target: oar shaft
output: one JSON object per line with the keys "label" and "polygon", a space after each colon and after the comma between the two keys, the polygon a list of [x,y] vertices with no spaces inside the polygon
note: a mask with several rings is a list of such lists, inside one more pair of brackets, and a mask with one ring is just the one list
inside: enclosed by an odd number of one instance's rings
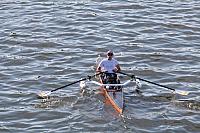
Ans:
{"label": "oar shaft", "polygon": [[66,87],[77,83],[88,79],[85,78],[80,80],[79,80],[71,83],[64,86],[62,86],[53,90],[50,91],[53,92]]}
{"label": "oar shaft", "polygon": [[152,84],[165,88],[175,91],[175,89],[169,87],[159,84],[146,80],[138,77],[135,77],[138,79]]}
{"label": "oar shaft", "polygon": [[175,91],[175,89],[162,85],[155,83],[151,81],[150,81],[137,77],[134,75],[127,74],[123,72],[118,72],[124,75],[126,75],[132,78],[134,77],[138,79],[152,84],[165,88]]}
{"label": "oar shaft", "polygon": [[89,76],[86,78],[84,78],[74,82],[68,84],[55,89],[51,90],[51,92],[53,92],[66,87],[80,82],[85,80],[90,79],[96,76],[101,74],[101,72],[94,75],[90,76]]}

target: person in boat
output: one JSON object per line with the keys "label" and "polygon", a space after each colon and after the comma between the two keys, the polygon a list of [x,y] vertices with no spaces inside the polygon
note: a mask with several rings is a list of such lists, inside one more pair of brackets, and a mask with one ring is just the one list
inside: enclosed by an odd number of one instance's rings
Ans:
{"label": "person in boat", "polygon": [[119,79],[116,73],[120,71],[121,71],[120,65],[119,64],[117,60],[113,58],[114,55],[112,51],[110,49],[107,53],[107,58],[103,59],[99,64],[96,70],[98,72],[103,72],[103,74],[101,74],[100,78],[101,82],[105,84],[108,83],[112,84],[119,83],[120,83],[119,80]]}

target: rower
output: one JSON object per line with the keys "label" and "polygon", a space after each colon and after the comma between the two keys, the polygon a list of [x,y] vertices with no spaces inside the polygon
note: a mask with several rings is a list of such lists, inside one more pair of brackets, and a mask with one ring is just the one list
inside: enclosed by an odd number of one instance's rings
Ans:
{"label": "rower", "polygon": [[103,73],[100,77],[100,79],[103,84],[110,83],[116,84],[120,82],[118,77],[116,73],[116,72],[120,72],[121,70],[120,66],[117,60],[113,58],[114,55],[112,51],[110,49],[107,53],[107,58],[103,59],[99,64],[96,70],[98,72],[103,72]]}

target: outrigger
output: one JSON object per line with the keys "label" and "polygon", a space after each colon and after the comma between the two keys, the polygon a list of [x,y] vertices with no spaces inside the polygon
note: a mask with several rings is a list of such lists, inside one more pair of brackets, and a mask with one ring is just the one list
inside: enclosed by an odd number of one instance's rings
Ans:
{"label": "outrigger", "polygon": [[123,83],[120,83],[118,79],[118,81],[115,80],[115,83],[103,82],[103,80],[100,80],[100,82],[98,82],[90,79],[97,77],[96,76],[103,74],[101,72],[85,78],[75,81],[63,86],[53,89],[50,91],[42,91],[37,94],[38,98],[48,98],[51,93],[64,88],[72,85],[78,83],[80,83],[80,87],[82,88],[86,87],[87,84],[95,84],[101,87],[99,88],[105,98],[106,102],[109,102],[116,111],[120,114],[124,113],[123,112],[124,106],[123,87],[128,85],[129,83],[134,82],[135,82],[137,88],[141,88],[140,80],[148,83],[162,87],[167,89],[173,91],[173,93],[186,96],[187,95],[190,93],[187,91],[179,90],[162,85],[145,79],[137,77],[134,75],[127,74],[123,72],[117,72],[119,73],[127,76],[131,78],[127,81]]}

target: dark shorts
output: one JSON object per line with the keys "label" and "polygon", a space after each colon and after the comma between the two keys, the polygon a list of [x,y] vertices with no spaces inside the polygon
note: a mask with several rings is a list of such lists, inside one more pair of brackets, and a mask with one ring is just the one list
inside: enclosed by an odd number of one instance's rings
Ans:
{"label": "dark shorts", "polygon": [[107,83],[111,84],[115,84],[117,80],[117,74],[113,73],[104,73],[101,75],[101,79],[105,85],[106,83],[109,84]]}
{"label": "dark shorts", "polygon": [[[104,73],[100,76],[103,83],[104,84],[120,84],[120,81],[116,73]],[[122,88],[120,86],[114,87],[116,86],[110,86],[109,89],[117,89]]]}

